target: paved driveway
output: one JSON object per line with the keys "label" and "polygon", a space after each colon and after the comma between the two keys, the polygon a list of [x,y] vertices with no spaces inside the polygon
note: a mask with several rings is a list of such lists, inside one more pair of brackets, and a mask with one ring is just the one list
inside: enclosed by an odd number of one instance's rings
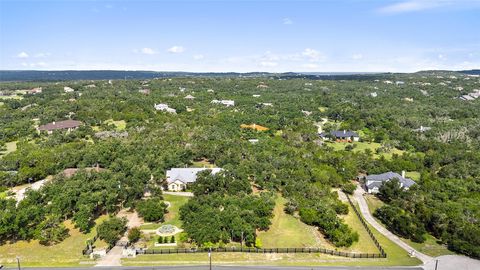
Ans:
{"label": "paved driveway", "polygon": [[354,197],[358,204],[361,212],[365,220],[378,231],[389,239],[408,252],[414,251],[414,255],[419,259],[425,264],[430,262],[434,260],[434,258],[419,252],[412,247],[401,240],[395,235],[389,231],[375,220],[370,212],[366,201],[363,195],[364,195],[365,191],[358,185],[354,193]]}

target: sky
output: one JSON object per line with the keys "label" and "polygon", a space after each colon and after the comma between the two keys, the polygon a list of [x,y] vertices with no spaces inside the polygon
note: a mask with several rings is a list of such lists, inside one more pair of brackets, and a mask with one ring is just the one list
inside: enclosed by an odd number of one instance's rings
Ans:
{"label": "sky", "polygon": [[144,70],[206,72],[251,72],[255,71],[282,72],[411,72],[422,70],[442,69],[455,70],[480,68],[480,0],[334,0],[314,1],[248,0],[172,1],[154,0],[142,1],[122,0],[116,1],[0,0],[0,70]]}

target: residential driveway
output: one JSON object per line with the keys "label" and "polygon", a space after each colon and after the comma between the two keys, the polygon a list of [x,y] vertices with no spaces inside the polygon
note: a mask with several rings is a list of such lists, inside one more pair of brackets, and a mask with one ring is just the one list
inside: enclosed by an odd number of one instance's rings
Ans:
{"label": "residential driveway", "polygon": [[194,196],[192,192],[174,192],[164,191],[163,194],[175,195],[179,196],[192,197]]}
{"label": "residential driveway", "polygon": [[17,191],[14,191],[15,195],[15,200],[16,198],[17,203],[24,199],[25,198],[25,194],[28,189],[37,190],[38,190],[42,187],[49,181],[53,178],[50,176],[46,178],[33,183],[33,184],[27,187],[21,189]]}
{"label": "residential driveway", "polygon": [[475,270],[480,269],[480,260],[476,260],[468,257],[457,255],[447,255],[443,256],[436,257],[433,261],[429,262],[422,267],[426,270],[434,270],[435,268],[436,260],[438,260],[438,265],[437,270]]}
{"label": "residential driveway", "polygon": [[106,267],[121,266],[121,261],[123,249],[123,247],[119,246],[114,246],[108,253],[105,257],[101,258],[95,266],[96,267]]}
{"label": "residential driveway", "polygon": [[414,255],[419,259],[425,264],[432,262],[434,258],[419,252],[412,247],[401,240],[395,235],[389,231],[375,220],[370,212],[366,201],[363,195],[364,195],[365,191],[358,185],[354,193],[354,197],[358,204],[361,212],[365,220],[378,231],[389,239],[408,252],[414,251]]}

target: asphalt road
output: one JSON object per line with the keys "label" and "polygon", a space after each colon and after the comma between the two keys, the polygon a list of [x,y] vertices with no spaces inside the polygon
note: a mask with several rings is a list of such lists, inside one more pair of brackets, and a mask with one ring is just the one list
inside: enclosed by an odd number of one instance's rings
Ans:
{"label": "asphalt road", "polygon": [[[211,270],[234,270],[239,269],[250,270],[275,270],[279,269],[290,270],[370,270],[368,269],[377,270],[385,270],[389,269],[394,270],[421,270],[421,267],[333,267],[287,267],[265,266],[219,266],[213,265]],[[202,265],[200,266],[165,266],[143,267],[123,267],[125,266],[117,267],[93,267],[80,268],[76,267],[66,268],[23,268],[21,269],[38,270],[44,270],[48,269],[61,270],[82,270],[103,269],[126,270],[193,270],[208,270],[210,269],[208,265]],[[16,268],[6,268],[9,269],[18,269]]]}

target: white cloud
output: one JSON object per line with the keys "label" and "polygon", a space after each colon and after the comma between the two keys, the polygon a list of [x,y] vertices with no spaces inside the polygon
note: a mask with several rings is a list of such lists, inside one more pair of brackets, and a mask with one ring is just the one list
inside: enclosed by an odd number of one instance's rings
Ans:
{"label": "white cloud", "polygon": [[315,69],[319,67],[319,66],[318,64],[310,63],[306,63],[308,64],[304,64],[303,67],[309,69]]}
{"label": "white cloud", "polygon": [[321,53],[316,50],[310,48],[306,48],[301,54],[305,57],[309,59],[309,60],[313,62],[320,61],[325,59],[325,56],[321,54]]}
{"label": "white cloud", "polygon": [[438,56],[438,59],[442,60],[446,60],[446,56],[443,54],[438,54],[437,58]]}
{"label": "white cloud", "polygon": [[284,18],[283,20],[283,24],[286,25],[292,25],[293,23],[293,21],[289,18]]}
{"label": "white cloud", "polygon": [[278,63],[276,62],[262,61],[261,63],[260,61],[260,66],[265,67],[274,67],[278,66]]}
{"label": "white cloud", "polygon": [[200,60],[204,59],[204,55],[200,54],[195,55],[193,56],[194,60]]}
{"label": "white cloud", "polygon": [[25,52],[19,52],[21,53],[17,54],[17,57],[20,58],[27,58],[30,56]]}
{"label": "white cloud", "polygon": [[143,47],[140,51],[141,53],[149,55],[152,55],[157,53],[154,49],[146,47],[144,49]]}
{"label": "white cloud", "polygon": [[357,60],[359,60],[363,58],[363,55],[358,53],[359,54],[354,54],[352,55],[352,59]]}
{"label": "white cloud", "polygon": [[38,53],[33,56],[36,58],[43,58],[47,57],[51,55],[51,53]]}
{"label": "white cloud", "polygon": [[416,12],[420,11],[433,9],[441,7],[449,6],[453,4],[464,4],[471,1],[460,0],[461,1],[445,0],[409,0],[407,1],[403,1],[392,4],[379,8],[377,11],[384,14],[392,14],[412,12]]}
{"label": "white cloud", "polygon": [[174,46],[170,48],[167,51],[171,53],[181,53],[185,51],[185,49],[181,46]]}

